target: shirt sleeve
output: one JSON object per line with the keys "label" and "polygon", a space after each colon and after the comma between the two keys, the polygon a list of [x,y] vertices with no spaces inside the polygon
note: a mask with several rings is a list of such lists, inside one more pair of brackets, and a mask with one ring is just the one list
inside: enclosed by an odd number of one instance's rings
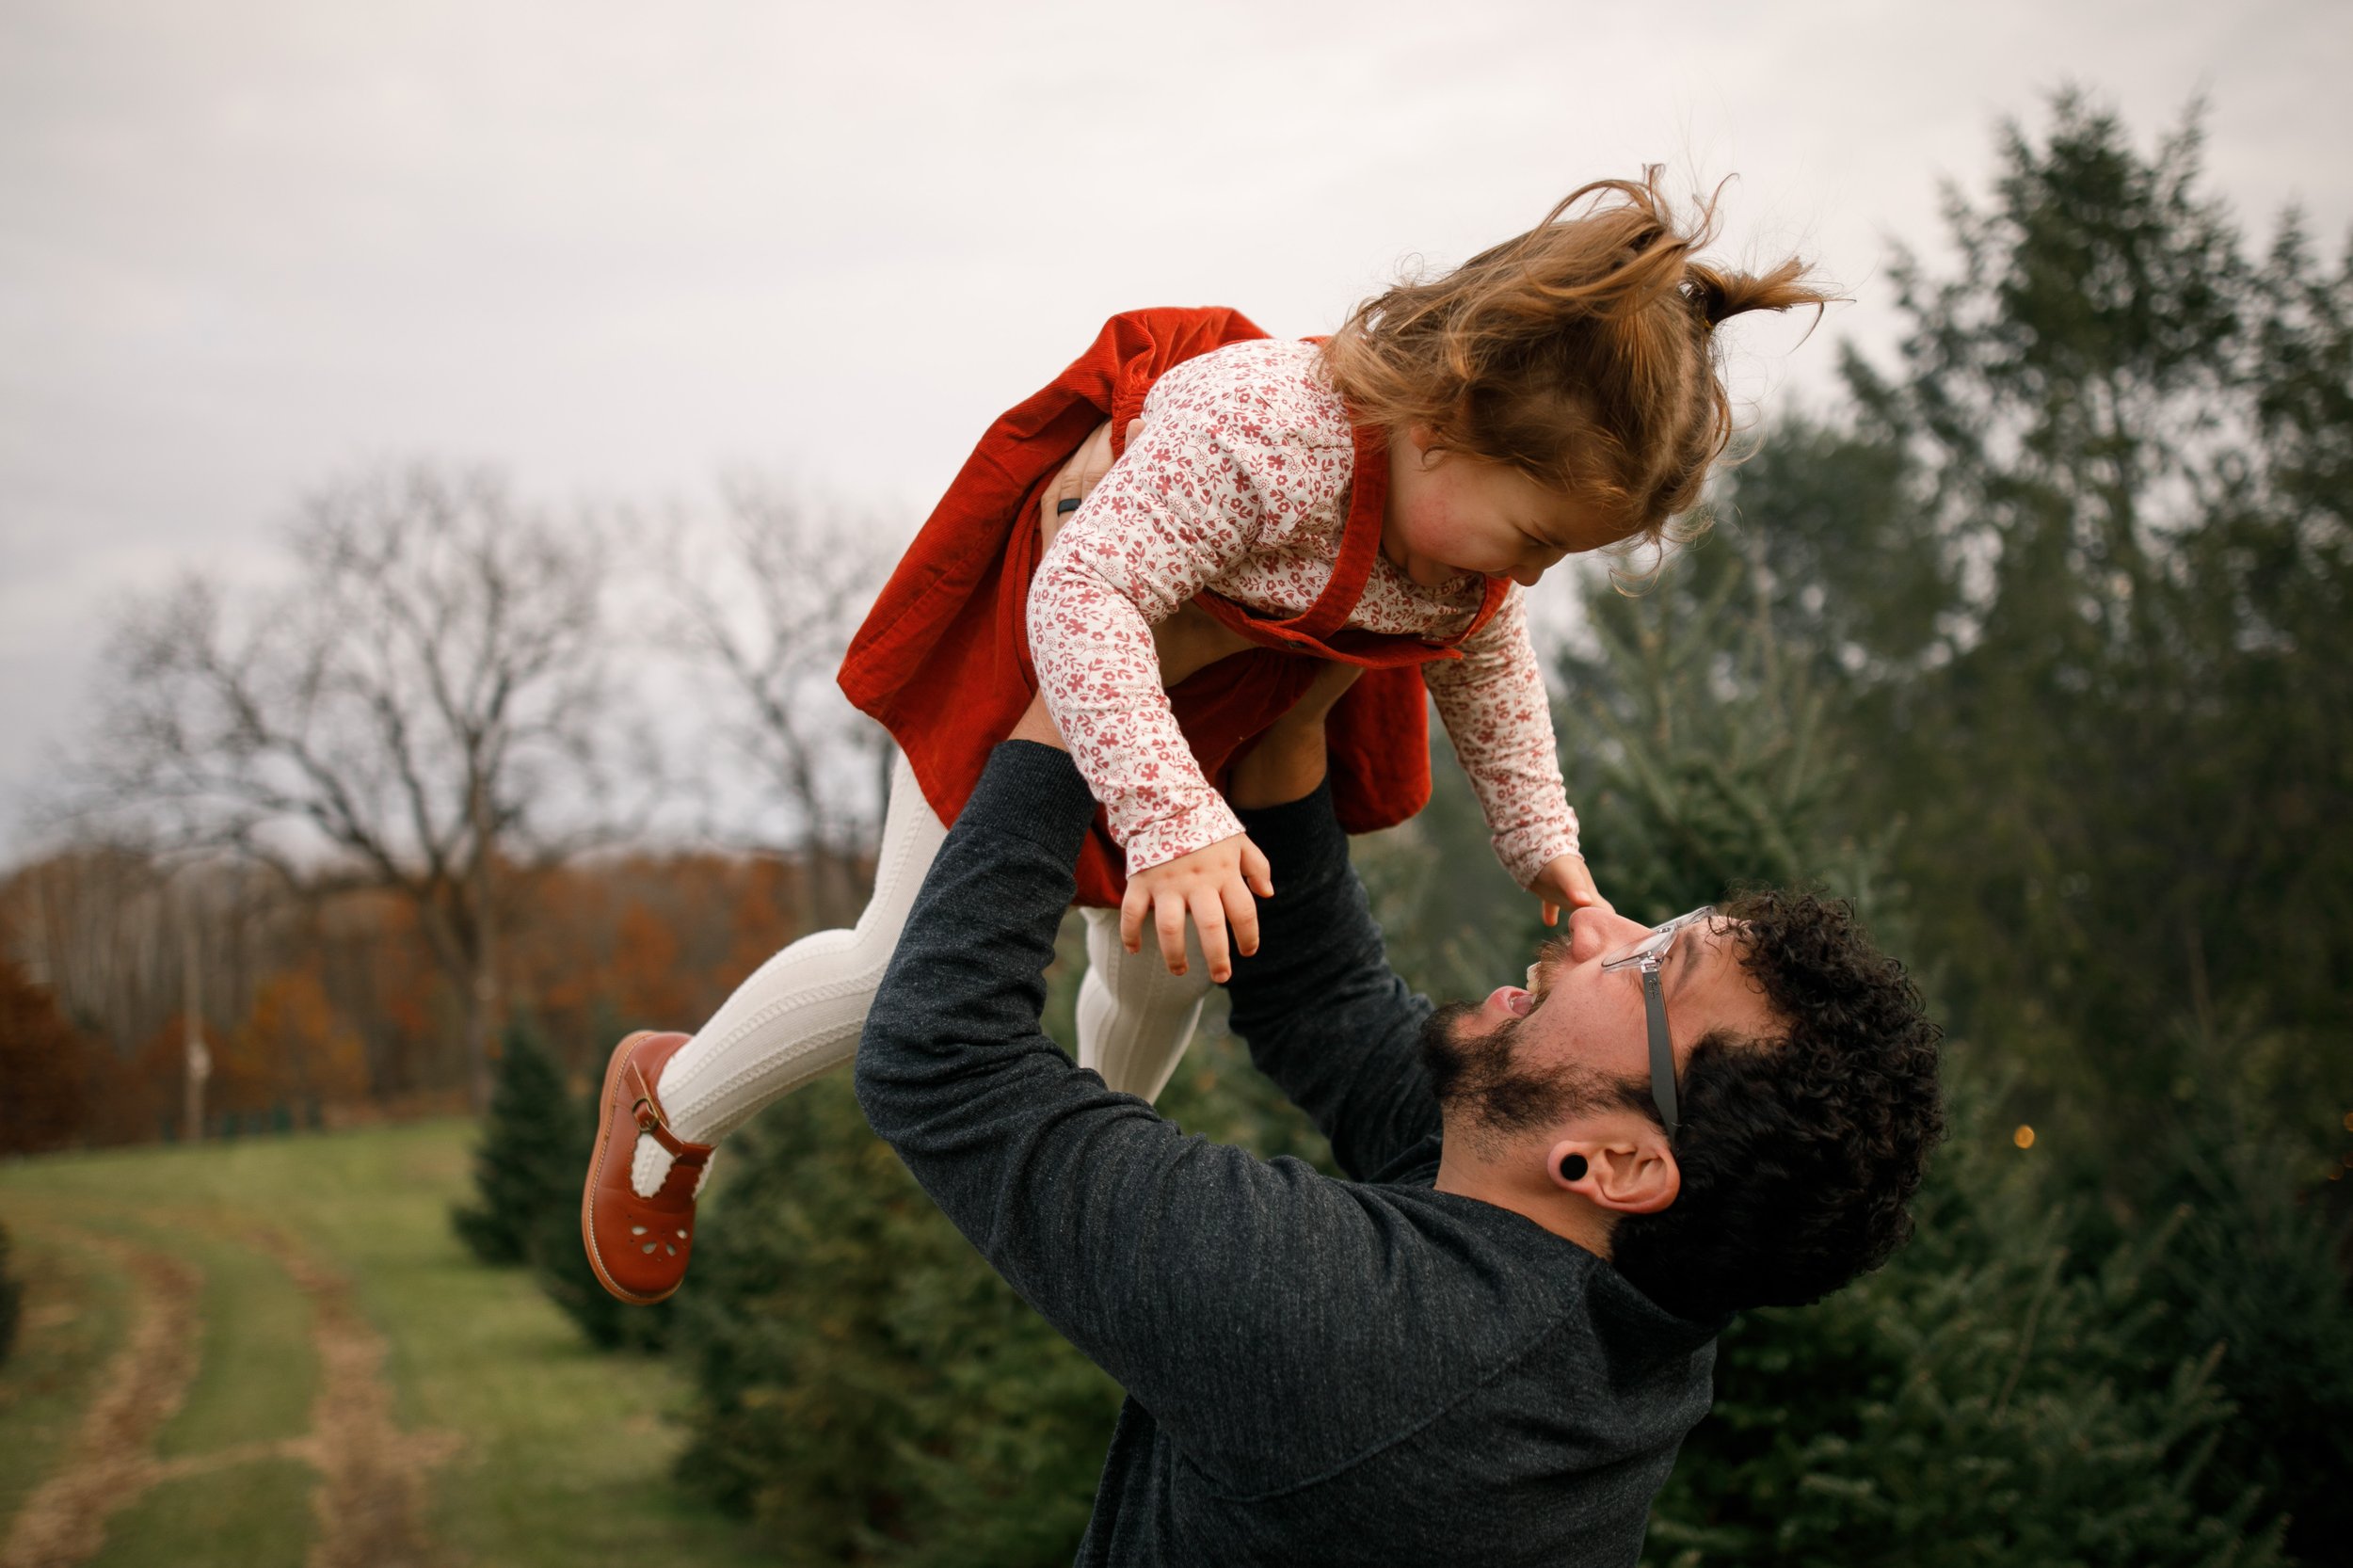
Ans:
{"label": "shirt sleeve", "polygon": [[1497,856],[1523,888],[1553,858],[1579,852],[1578,822],[1566,798],[1546,688],[1529,634],[1523,594],[1515,584],[1495,616],[1461,646],[1462,659],[1433,661],[1423,666],[1426,684],[1489,824]]}
{"label": "shirt sleeve", "polygon": [[1121,844],[1131,874],[1242,832],[1239,820],[1201,772],[1166,700],[1151,630],[1255,548],[1332,504],[1350,478],[1350,456],[1288,407],[1284,389],[1267,387],[1196,361],[1169,372],[1154,393],[1144,430],[1056,537],[1032,583],[1028,619],[1033,663],[1049,711]]}

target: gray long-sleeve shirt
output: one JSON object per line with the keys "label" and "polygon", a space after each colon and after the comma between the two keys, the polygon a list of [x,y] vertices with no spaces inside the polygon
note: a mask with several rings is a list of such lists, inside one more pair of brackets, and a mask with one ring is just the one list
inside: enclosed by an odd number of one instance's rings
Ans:
{"label": "gray long-sleeve shirt", "polygon": [[872,1010],[856,1061],[857,1094],[870,1120],[943,1210],[1018,1293],[1128,1391],[1079,1560],[1087,1564],[1630,1564],[1682,1438],[1709,1408],[1714,1326],[1689,1323],[1648,1301],[1604,1260],[1509,1209],[1434,1191],[1441,1123],[1414,1046],[1429,1007],[1390,971],[1325,792],[1244,819],[1270,858],[1277,894],[1261,902],[1262,952],[1236,965],[1231,1016],[1257,1063],[1324,1129],[1350,1180],[1193,1137],[1074,1064],[1038,1029],[1046,969],[1094,801],[1064,753],[1010,742],[999,747],[934,865]]}

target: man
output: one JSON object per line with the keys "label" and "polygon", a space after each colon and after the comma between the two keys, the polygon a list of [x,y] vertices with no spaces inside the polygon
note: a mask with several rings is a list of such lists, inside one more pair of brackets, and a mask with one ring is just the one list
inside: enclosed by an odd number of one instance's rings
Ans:
{"label": "man", "polygon": [[1228,793],[1273,868],[1274,895],[1260,902],[1260,952],[1235,966],[1231,1018],[1257,1062],[1324,1130],[1348,1180],[1193,1138],[1074,1064],[1038,1030],[1045,970],[1094,803],[1039,706],[997,751],[930,873],[867,1023],[856,1067],[860,1104],[934,1199],[1017,1292],[1127,1389],[1080,1563],[1631,1563],[1681,1439],[1709,1408],[1714,1335],[1739,1307],[1813,1300],[1882,1260],[1906,1230],[1905,1206],[1940,1129],[1934,1031],[1897,966],[1873,952],[1838,906],[1767,895],[1657,935],[1601,907],[1577,910],[1528,976],[1475,1005],[1434,1010],[1390,971],[1325,793],[1320,705],[1308,702],[1241,763]]}

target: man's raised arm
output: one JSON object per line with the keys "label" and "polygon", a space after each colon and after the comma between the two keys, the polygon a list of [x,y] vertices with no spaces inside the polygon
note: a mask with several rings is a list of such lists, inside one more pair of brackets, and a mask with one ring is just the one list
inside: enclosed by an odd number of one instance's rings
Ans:
{"label": "man's raised arm", "polygon": [[[868,1019],[856,1061],[856,1093],[869,1119],[951,1220],[1017,1292],[1144,1404],[1191,1459],[1228,1490],[1285,1485],[1344,1463],[1359,1436],[1346,1424],[1303,1435],[1295,1420],[1309,1375],[1317,1383],[1398,1363],[1401,1322],[1365,1319],[1364,1304],[1397,1288],[1387,1235],[1346,1188],[1296,1160],[1269,1161],[1187,1134],[1072,1062],[1038,1030],[1043,978],[1095,802],[1065,754],[1020,742],[999,746],[927,876]],[[1408,1041],[1413,1005],[1395,997],[1386,1014]]]}
{"label": "man's raised arm", "polygon": [[1439,1131],[1439,1116],[1416,1045],[1432,1007],[1391,970],[1324,781],[1302,798],[1283,805],[1240,811],[1246,830],[1269,858],[1275,893],[1259,904],[1260,943],[1257,955],[1238,960],[1230,986],[1232,1029],[1247,1042],[1255,1061],[1321,1128],[1348,1175],[1369,1180]]}

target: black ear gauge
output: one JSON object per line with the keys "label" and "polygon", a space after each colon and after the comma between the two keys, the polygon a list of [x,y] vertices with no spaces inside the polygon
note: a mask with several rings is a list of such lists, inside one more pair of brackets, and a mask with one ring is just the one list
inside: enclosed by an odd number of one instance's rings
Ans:
{"label": "black ear gauge", "polygon": [[1561,1157],[1559,1168],[1562,1181],[1571,1183],[1580,1180],[1587,1175],[1588,1163],[1584,1156],[1573,1153]]}

